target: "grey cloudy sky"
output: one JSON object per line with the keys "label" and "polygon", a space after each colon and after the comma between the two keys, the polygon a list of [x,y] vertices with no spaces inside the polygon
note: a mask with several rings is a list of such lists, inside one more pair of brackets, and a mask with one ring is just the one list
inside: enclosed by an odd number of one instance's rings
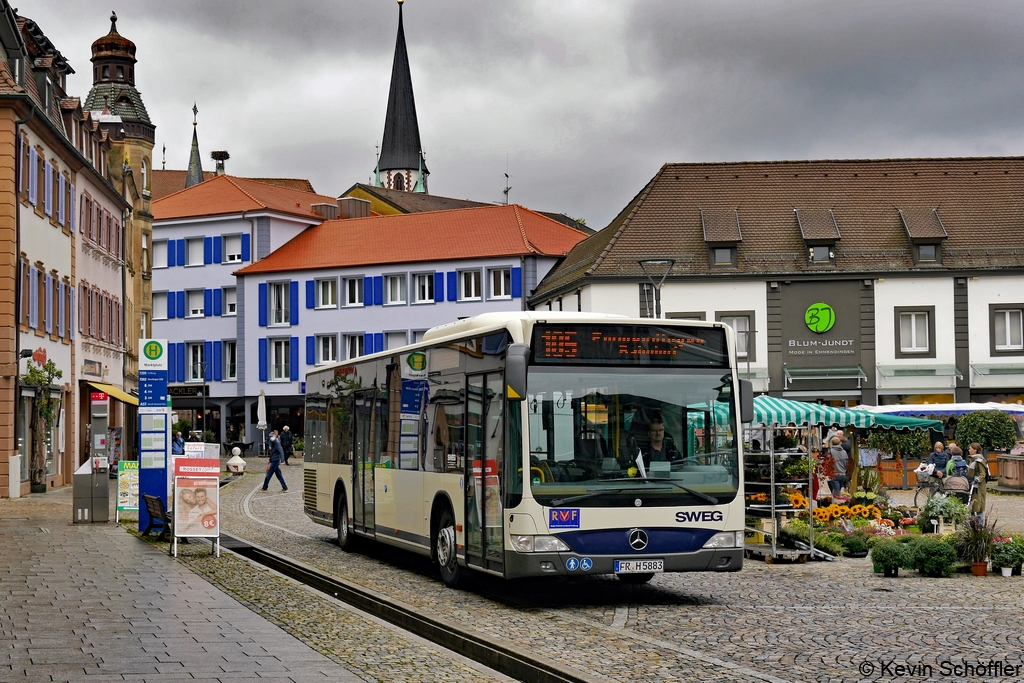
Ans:
{"label": "grey cloudy sky", "polygon": [[[501,200],[507,156],[514,203],[585,218],[592,227],[603,227],[665,162],[917,156],[1018,155],[1024,151],[1024,12],[1017,1],[881,0],[531,0],[496,2],[473,0],[407,0],[405,23],[422,139],[431,171],[431,193],[491,202]],[[91,85],[90,42],[109,31],[109,10],[117,9],[119,31],[138,45],[137,83],[157,129],[157,151],[167,145],[167,168],[185,168],[189,147],[192,102],[198,101],[204,167],[211,169],[210,151],[228,149],[230,174],[310,178],[318,192],[336,195],[370,176],[383,124],[397,21],[395,0],[172,0],[139,0],[119,6],[118,0],[20,0],[19,12],[36,20],[78,72],[69,81],[70,93],[84,97]]]}

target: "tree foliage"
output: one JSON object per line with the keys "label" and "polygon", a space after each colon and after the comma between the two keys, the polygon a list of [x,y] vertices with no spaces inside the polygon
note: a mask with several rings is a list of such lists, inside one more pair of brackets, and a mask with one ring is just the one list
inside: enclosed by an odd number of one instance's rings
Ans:
{"label": "tree foliage", "polygon": [[919,431],[906,431],[887,429],[889,430],[876,430],[869,435],[868,442],[870,447],[879,449],[893,456],[898,456],[906,460],[919,459],[930,451],[931,447],[927,432]]}
{"label": "tree foliage", "polygon": [[52,429],[60,409],[61,401],[60,395],[54,397],[51,392],[55,380],[59,380],[63,374],[57,367],[52,360],[48,360],[44,365],[40,366],[30,362],[27,370],[21,377],[22,384],[35,388],[35,395],[31,402],[31,418],[32,432],[30,460],[30,485],[37,486],[43,483],[45,472],[45,437]]}
{"label": "tree foliage", "polygon": [[977,411],[967,414],[962,417],[957,425],[955,433],[957,442],[965,452],[970,443],[977,442],[986,450],[997,449],[1010,449],[1016,442],[1016,432],[1013,420],[1008,414],[1000,411]]}

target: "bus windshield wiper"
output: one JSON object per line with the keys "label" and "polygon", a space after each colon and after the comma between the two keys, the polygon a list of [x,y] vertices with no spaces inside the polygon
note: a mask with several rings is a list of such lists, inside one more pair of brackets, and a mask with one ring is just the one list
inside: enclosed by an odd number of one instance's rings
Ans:
{"label": "bus windshield wiper", "polygon": [[609,488],[559,499],[552,500],[549,504],[553,507],[556,507],[578,501],[606,494],[607,493],[623,493],[632,489],[620,488]]}
{"label": "bus windshield wiper", "polygon": [[672,485],[685,492],[701,499],[713,505],[718,505],[718,499],[702,492],[695,490],[672,481],[670,479],[649,477],[645,478],[632,478],[627,477],[623,478],[607,479],[603,481],[639,481],[665,483]]}

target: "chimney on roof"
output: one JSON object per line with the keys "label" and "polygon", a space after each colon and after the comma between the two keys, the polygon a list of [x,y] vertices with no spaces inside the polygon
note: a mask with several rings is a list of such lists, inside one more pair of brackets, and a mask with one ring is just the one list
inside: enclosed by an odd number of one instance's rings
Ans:
{"label": "chimney on roof", "polygon": [[211,157],[216,163],[215,168],[217,177],[225,174],[225,162],[231,157],[227,151],[214,151],[211,153]]}
{"label": "chimney on roof", "polygon": [[314,213],[326,220],[335,220],[338,216],[338,205],[324,202],[326,203],[315,203],[311,205],[311,208]]}
{"label": "chimney on roof", "polygon": [[337,205],[339,213],[338,217],[344,219],[370,217],[370,201],[363,199],[352,197],[343,197],[338,199]]}

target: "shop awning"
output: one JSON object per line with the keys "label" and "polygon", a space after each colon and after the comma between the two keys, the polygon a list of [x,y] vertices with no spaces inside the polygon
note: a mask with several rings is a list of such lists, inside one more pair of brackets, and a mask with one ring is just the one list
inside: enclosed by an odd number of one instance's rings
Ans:
{"label": "shop awning", "polygon": [[976,403],[930,404],[917,404],[874,406],[861,406],[857,408],[876,413],[885,413],[893,415],[916,416],[956,416],[979,411],[998,411],[1016,414],[1024,414],[1024,406],[1016,404],[992,403]]}
{"label": "shop awning", "polygon": [[[909,430],[941,429],[942,423],[937,420],[924,419],[877,413],[861,409],[846,409],[815,403],[811,403],[762,395],[754,398],[754,423],[788,425],[826,425],[837,424],[843,427],[871,428],[875,427]],[[725,403],[716,403],[714,407],[714,421],[720,426],[729,424],[729,405]],[[691,415],[690,421],[697,426],[703,426],[703,413],[696,412]],[[695,411],[706,410],[706,405],[691,405],[687,407]]]}
{"label": "shop awning", "polygon": [[1014,364],[971,364],[972,370],[979,375],[1024,375],[1024,363],[1018,363]]}
{"label": "shop awning", "polygon": [[96,382],[88,382],[86,383],[98,391],[103,392],[126,404],[138,406],[138,399],[119,388],[113,385]]}
{"label": "shop awning", "polygon": [[878,365],[878,371],[885,377],[955,377],[962,379],[962,374],[955,365]]}
{"label": "shop awning", "polygon": [[829,380],[857,380],[859,389],[861,381],[867,381],[867,376],[861,366],[839,366],[812,368],[794,368],[784,367],[785,383],[785,388],[789,389],[789,383],[797,380],[801,381],[814,380],[818,381]]}

